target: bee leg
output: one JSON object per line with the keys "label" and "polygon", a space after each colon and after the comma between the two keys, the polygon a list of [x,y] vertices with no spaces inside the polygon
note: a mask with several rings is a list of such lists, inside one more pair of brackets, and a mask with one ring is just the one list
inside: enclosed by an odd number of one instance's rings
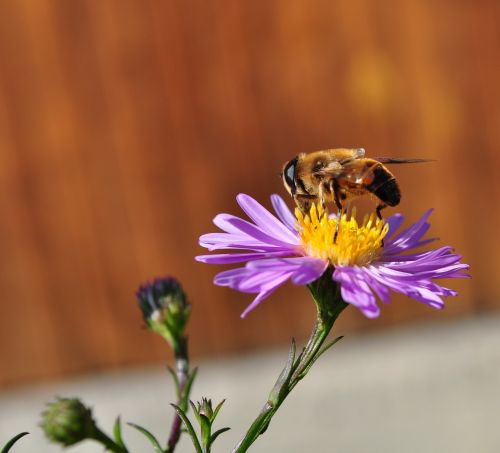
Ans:
{"label": "bee leg", "polygon": [[326,204],[325,199],[326,199],[325,195],[325,191],[327,193],[329,192],[329,188],[327,184],[325,183],[323,183],[319,185],[318,193],[319,191],[319,200],[323,209],[326,210]]}
{"label": "bee leg", "polygon": [[381,214],[381,210],[387,207],[387,204],[381,203],[383,204],[379,204],[376,208],[376,212],[378,219],[383,220],[383,218]]}
{"label": "bee leg", "polygon": [[[383,203],[381,204],[379,204],[376,208],[376,212],[378,219],[383,220],[383,218],[381,214],[381,210],[387,207],[387,205]],[[382,248],[384,246],[384,242],[382,238],[381,243]]]}
{"label": "bee leg", "polygon": [[335,204],[338,210],[338,215],[334,237],[334,241],[332,242],[336,243],[337,235],[338,237],[341,216],[343,207],[340,201],[340,194],[339,196],[340,189],[339,185],[336,179],[332,179],[330,185],[331,183],[331,186],[330,191],[333,192]]}

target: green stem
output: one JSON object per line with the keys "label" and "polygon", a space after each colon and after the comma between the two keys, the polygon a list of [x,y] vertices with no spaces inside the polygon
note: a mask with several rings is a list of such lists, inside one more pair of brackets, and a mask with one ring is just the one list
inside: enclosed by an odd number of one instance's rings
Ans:
{"label": "green stem", "polygon": [[[176,360],[176,372],[179,385],[178,388],[178,398],[177,405],[185,412],[188,408],[187,402],[190,398],[185,396],[186,387],[186,383],[189,377],[189,363],[187,337],[183,336],[173,343],[173,347]],[[175,413],[170,432],[165,453],[173,453],[180,438],[182,425],[182,421],[178,414]]]}
{"label": "green stem", "polygon": [[340,294],[339,285],[332,281],[331,272],[329,268],[322,277],[308,286],[317,307],[317,318],[311,334],[301,354],[294,362],[288,375],[278,381],[269,398],[243,438],[232,451],[232,453],[244,453],[267,428],[273,416],[287,396],[308,371],[321,352],[321,347],[331,330],[335,321],[347,305],[342,299]]}
{"label": "green stem", "polygon": [[127,450],[116,443],[108,436],[102,431],[97,427],[92,438],[102,444],[105,448],[105,450],[111,451],[117,453],[127,453]]}

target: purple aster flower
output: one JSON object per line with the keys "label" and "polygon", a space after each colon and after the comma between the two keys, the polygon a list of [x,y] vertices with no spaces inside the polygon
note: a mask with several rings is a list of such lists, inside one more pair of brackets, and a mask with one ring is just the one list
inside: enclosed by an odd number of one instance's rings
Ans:
{"label": "purple aster flower", "polygon": [[294,217],[281,197],[272,194],[271,199],[277,217],[248,195],[240,194],[237,198],[237,202],[252,222],[227,214],[218,214],[213,221],[224,232],[205,234],[200,237],[199,243],[210,251],[227,250],[223,253],[197,256],[197,261],[218,264],[246,263],[243,267],[239,267],[217,274],[213,282],[220,286],[227,286],[243,292],[256,293],[257,297],[241,314],[242,318],[288,279],[298,285],[307,285],[318,279],[329,267],[333,268],[332,279],[340,284],[342,298],[346,302],[355,306],[370,319],[380,314],[377,298],[388,304],[390,290],[399,292],[440,310],[444,307],[443,296],[456,296],[457,292],[434,283],[436,279],[466,277],[464,270],[470,266],[459,262],[460,256],[453,253],[449,246],[416,253],[414,249],[433,241],[423,238],[430,226],[427,220],[432,210],[427,211],[416,223],[401,231],[397,232],[404,219],[402,215],[396,214],[383,221],[372,215],[366,217],[359,226],[355,218],[355,211],[349,219],[345,214],[341,216],[337,237],[334,242],[337,220],[337,216],[330,216],[320,207],[313,206],[308,214],[304,216],[297,208]]}

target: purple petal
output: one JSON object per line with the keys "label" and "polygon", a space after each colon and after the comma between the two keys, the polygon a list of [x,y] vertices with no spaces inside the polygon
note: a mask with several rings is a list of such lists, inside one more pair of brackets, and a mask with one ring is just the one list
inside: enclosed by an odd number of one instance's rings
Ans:
{"label": "purple petal", "polygon": [[[434,250],[428,250],[428,251],[411,254],[399,255],[384,255],[377,261],[384,263],[397,263],[414,262],[418,260],[429,256],[434,253]],[[444,247],[440,250],[444,249],[451,250],[451,247]]]}
{"label": "purple petal", "polygon": [[341,295],[344,301],[357,307],[363,314],[369,318],[374,318],[379,316],[380,310],[376,302],[376,300],[369,286],[362,277],[361,273],[357,272],[355,267],[337,267],[332,276],[333,279],[341,284]]}
{"label": "purple petal", "polygon": [[385,219],[385,223],[388,224],[389,228],[388,232],[385,238],[386,243],[389,239],[401,225],[404,220],[404,216],[400,214],[395,214]]}
{"label": "purple petal", "polygon": [[306,285],[311,283],[321,277],[322,274],[324,273],[328,266],[328,261],[315,258],[308,258],[302,260],[302,264],[295,272],[292,276],[292,282],[297,285]]}
{"label": "purple petal", "polygon": [[266,288],[271,284],[278,278],[285,274],[288,275],[288,279],[291,275],[291,272],[285,272],[281,270],[278,270],[266,272],[262,272],[251,270],[251,274],[248,275],[245,279],[240,281],[235,289],[244,292],[256,293],[262,291],[262,288]]}
{"label": "purple petal", "polygon": [[298,237],[294,238],[294,242],[288,242],[284,240],[275,237],[265,232],[260,228],[256,226],[251,223],[236,217],[228,221],[242,232],[266,244],[284,247],[288,247],[291,245],[298,245]]}
{"label": "purple petal", "polygon": [[227,286],[243,292],[254,293],[260,292],[277,278],[286,273],[280,269],[264,272],[250,268],[247,266],[221,272],[215,276],[214,283],[219,286]]}
{"label": "purple petal", "polygon": [[216,215],[214,219],[213,218],[213,223],[217,226],[222,230],[228,233],[236,234],[237,235],[242,235],[241,231],[230,223],[227,221],[238,217],[233,215],[224,213],[223,213]]}
{"label": "purple petal", "polygon": [[296,220],[294,216],[282,198],[276,194],[272,194],[271,197],[271,201],[274,209],[279,218],[292,232],[296,234],[297,230],[295,224]]}
{"label": "purple petal", "polygon": [[290,252],[286,251],[265,251],[267,252],[245,253],[231,253],[208,255],[200,255],[195,257],[195,261],[211,264],[231,264],[243,262],[265,258],[282,257],[290,256]]}
{"label": "purple petal", "polygon": [[[406,271],[409,275],[418,276],[419,279],[427,279],[448,278],[449,275],[453,274],[458,274],[462,270],[468,269],[469,266],[465,264],[455,264],[453,265],[440,267],[439,263],[430,263],[426,265],[421,265],[413,268],[409,265],[405,268],[401,269],[398,266],[398,270]],[[460,274],[465,277],[467,274]]]}
{"label": "purple petal", "polygon": [[381,273],[389,274],[390,273],[404,273],[411,278],[425,279],[440,278],[444,278],[452,275],[456,275],[463,270],[468,269],[469,265],[459,263],[461,256],[456,254],[451,253],[451,247],[442,247],[438,249],[412,256],[413,260],[397,261],[393,262],[383,261],[378,267]]}
{"label": "purple petal", "polygon": [[276,251],[280,250],[283,251],[288,250],[292,252],[295,248],[288,244],[280,247],[275,245],[268,244],[254,238],[248,236],[245,238],[239,235],[235,235],[227,233],[209,233],[201,236],[198,243],[211,251],[221,249],[248,249],[256,251]]}
{"label": "purple petal", "polygon": [[416,286],[407,290],[402,293],[412,298],[419,301],[424,303],[434,308],[439,309],[443,309],[445,305],[443,301],[440,296],[433,291],[425,287]]}
{"label": "purple petal", "polygon": [[214,278],[214,284],[221,286],[227,286],[233,288],[237,287],[239,282],[240,281],[248,277],[252,273],[245,267],[238,268],[232,269],[218,273]]}
{"label": "purple petal", "polygon": [[398,253],[402,251],[422,245],[424,245],[419,243],[420,240],[430,227],[430,224],[426,222],[427,218],[429,217],[433,210],[429,209],[417,222],[401,232],[394,237],[387,240],[384,249],[384,255],[388,255]]}
{"label": "purple petal", "polygon": [[310,257],[297,257],[293,258],[282,258],[270,259],[248,262],[248,268],[263,272],[269,272],[270,270],[284,272],[292,272],[292,282],[299,285],[305,285],[314,281],[320,277],[328,266],[328,261]]}
{"label": "purple petal", "polygon": [[240,194],[236,198],[239,205],[244,211],[255,223],[262,230],[275,238],[288,243],[298,244],[298,239],[296,234],[295,234],[274,216],[269,211],[248,195]]}
{"label": "purple petal", "polygon": [[298,257],[294,258],[280,258],[262,259],[248,262],[246,267],[228,270],[217,274],[214,279],[214,283],[220,286],[227,286],[243,292],[258,293],[258,295],[250,305],[245,310],[242,315],[243,317],[254,308],[266,297],[287,280],[291,278],[295,278],[299,284],[307,284],[319,277],[327,265],[327,263],[317,259],[308,257]]}
{"label": "purple petal", "polygon": [[385,304],[390,303],[389,289],[371,276],[369,271],[370,267],[360,269],[363,273],[363,277],[367,282],[367,283],[381,301]]}
{"label": "purple petal", "polygon": [[439,285],[431,281],[421,281],[420,283],[422,287],[426,288],[434,292],[440,296],[448,297],[449,296],[454,296],[458,295],[458,292],[445,287]]}
{"label": "purple petal", "polygon": [[413,276],[413,280],[411,275],[402,273],[399,276],[396,271],[390,274],[392,276],[384,275],[387,269],[377,268],[372,265],[368,271],[375,280],[397,292],[404,294],[412,298],[425,303],[435,308],[443,308],[444,304],[442,300],[436,292],[428,288],[430,282],[436,289],[437,285],[429,281],[424,279],[419,280],[417,276]]}
{"label": "purple petal", "polygon": [[208,233],[200,236],[199,240],[199,244],[203,246],[220,244],[233,243],[241,243],[247,245],[261,245],[263,241],[259,241],[254,238],[240,234],[220,233]]}
{"label": "purple petal", "polygon": [[243,318],[260,303],[263,299],[267,297],[273,292],[280,286],[287,281],[290,276],[289,274],[285,274],[275,278],[273,282],[264,287],[258,295],[252,302],[243,312],[239,317]]}

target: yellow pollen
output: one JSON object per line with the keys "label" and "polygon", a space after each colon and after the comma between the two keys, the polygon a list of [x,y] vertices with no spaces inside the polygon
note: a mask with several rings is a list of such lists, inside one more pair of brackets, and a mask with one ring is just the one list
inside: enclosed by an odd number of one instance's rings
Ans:
{"label": "yellow pollen", "polygon": [[382,242],[389,229],[388,225],[373,214],[364,217],[363,222],[359,226],[355,218],[356,212],[354,208],[349,219],[345,213],[341,215],[338,233],[335,240],[337,218],[330,218],[322,206],[313,204],[308,215],[304,215],[299,209],[294,210],[297,219],[299,235],[303,250],[306,255],[328,260],[332,265],[354,266],[352,265],[366,266],[378,258],[382,253]]}

